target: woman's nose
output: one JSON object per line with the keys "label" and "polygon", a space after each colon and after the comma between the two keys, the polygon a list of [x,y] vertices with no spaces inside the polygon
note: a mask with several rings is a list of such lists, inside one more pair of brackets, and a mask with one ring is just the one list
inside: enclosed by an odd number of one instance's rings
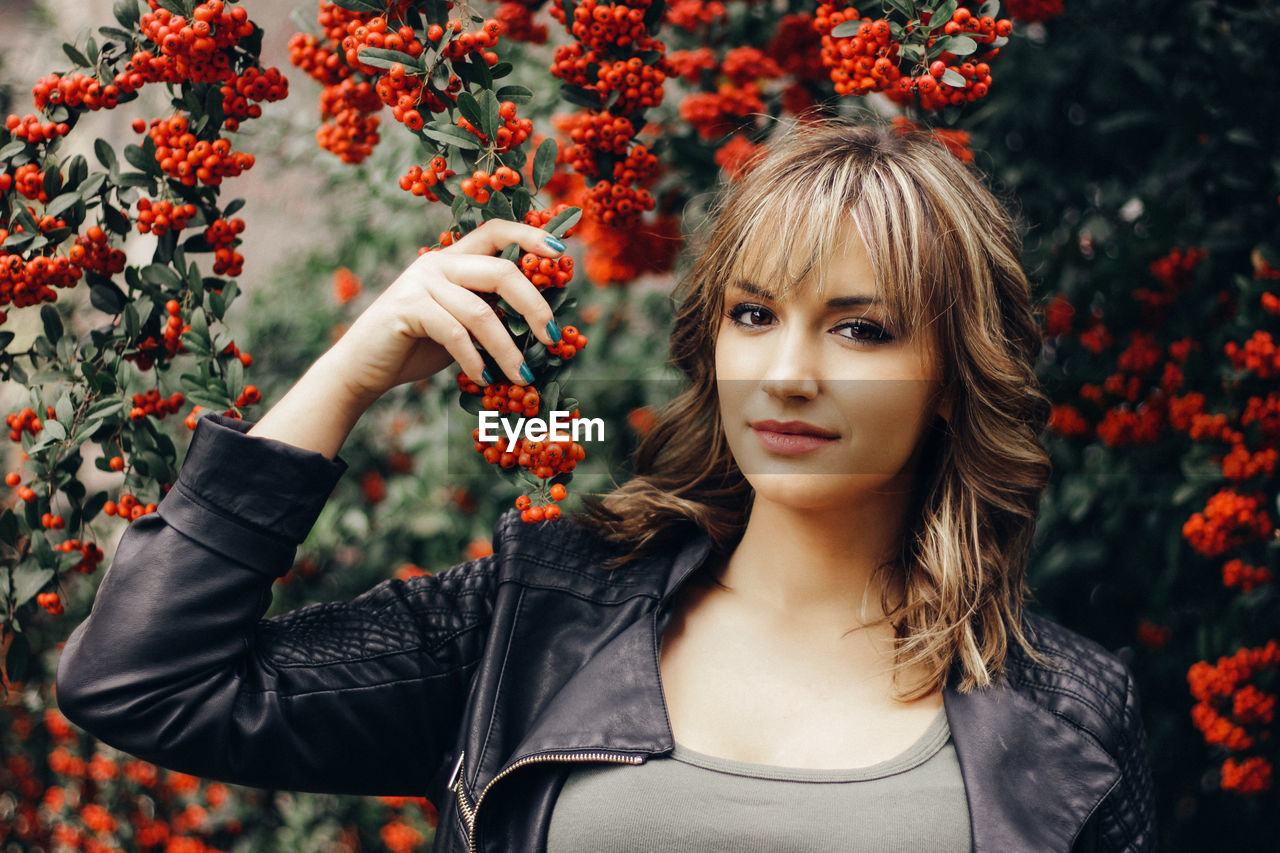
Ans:
{"label": "woman's nose", "polygon": [[803,328],[798,323],[780,329],[778,334],[773,335],[774,344],[762,382],[762,388],[768,393],[780,399],[792,397],[813,398],[818,393],[821,355],[820,349],[813,340],[807,339]]}

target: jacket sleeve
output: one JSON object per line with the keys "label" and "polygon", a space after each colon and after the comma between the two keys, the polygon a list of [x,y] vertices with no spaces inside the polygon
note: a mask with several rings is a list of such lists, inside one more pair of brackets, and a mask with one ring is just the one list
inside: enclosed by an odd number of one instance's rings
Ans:
{"label": "jacket sleeve", "polygon": [[1100,846],[1102,850],[1128,853],[1154,851],[1157,847],[1157,835],[1153,781],[1146,737],[1134,677],[1125,665],[1126,689],[1119,742],[1114,754],[1122,774],[1116,786],[1100,806]]}
{"label": "jacket sleeve", "polygon": [[480,658],[495,596],[497,555],[467,562],[433,576],[384,582],[350,602],[313,605],[264,621],[273,582],[288,569],[347,464],[273,439],[244,435],[252,424],[211,414],[199,422],[176,483],[154,512],[133,522],[124,533],[88,617],[66,642],[56,677],[57,701],[67,718],[110,745],[160,765],[199,776],[259,787],[331,793],[422,795],[457,736],[472,675]]}

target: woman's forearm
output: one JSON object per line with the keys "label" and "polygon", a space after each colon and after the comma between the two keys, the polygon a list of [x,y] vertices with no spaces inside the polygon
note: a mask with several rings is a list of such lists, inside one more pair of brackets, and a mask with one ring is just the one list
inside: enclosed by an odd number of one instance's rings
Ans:
{"label": "woman's forearm", "polygon": [[273,439],[304,449],[320,453],[331,459],[336,458],[342,445],[354,426],[371,402],[358,399],[341,380],[334,366],[334,359],[342,357],[332,349],[315,362],[303,376],[249,431],[249,435]]}

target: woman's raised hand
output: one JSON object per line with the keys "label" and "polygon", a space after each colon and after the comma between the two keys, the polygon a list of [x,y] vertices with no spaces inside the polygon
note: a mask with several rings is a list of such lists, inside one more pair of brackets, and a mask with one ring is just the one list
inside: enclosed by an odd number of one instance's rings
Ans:
{"label": "woman's raised hand", "polygon": [[483,385],[484,362],[471,335],[493,358],[511,381],[523,384],[530,380],[521,374],[524,357],[492,307],[475,292],[495,292],[522,315],[537,338],[550,346],[554,342],[546,327],[554,316],[548,303],[515,263],[493,255],[511,243],[518,243],[525,251],[556,258],[561,252],[548,232],[527,224],[495,219],[484,223],[445,249],[421,254],[351,325],[324,358],[354,399],[366,407],[392,387],[426,378],[457,361],[468,377]]}
{"label": "woman's raised hand", "polygon": [[546,327],[553,317],[549,304],[515,264],[493,255],[513,242],[532,253],[556,258],[563,249],[548,232],[529,225],[505,220],[490,220],[445,249],[420,255],[352,324],[347,331],[247,433],[335,457],[349,433],[368,406],[393,386],[426,378],[457,360],[468,376],[481,383],[484,362],[471,338],[472,334],[513,382],[526,383],[530,377],[521,375],[522,354],[495,311],[476,291],[495,292],[526,319],[534,335],[549,346],[554,342]]}

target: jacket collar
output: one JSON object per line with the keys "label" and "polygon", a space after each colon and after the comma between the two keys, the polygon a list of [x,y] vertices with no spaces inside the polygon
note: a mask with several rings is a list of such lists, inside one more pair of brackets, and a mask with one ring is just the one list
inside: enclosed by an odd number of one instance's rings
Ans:
{"label": "jacket collar", "polygon": [[[1092,812],[1119,781],[1121,771],[1113,758],[1092,738],[1019,691],[1007,681],[964,695],[955,689],[957,669],[943,690],[944,706],[961,769],[969,807],[974,851],[1068,851]],[[601,751],[649,756],[669,754],[675,745],[661,685],[659,663],[660,638],[670,615],[664,604],[711,553],[711,537],[703,530],[680,549],[671,563],[660,606],[620,631],[569,680],[539,715],[506,766],[532,754]],[[592,719],[591,734],[584,734],[581,720]]]}

